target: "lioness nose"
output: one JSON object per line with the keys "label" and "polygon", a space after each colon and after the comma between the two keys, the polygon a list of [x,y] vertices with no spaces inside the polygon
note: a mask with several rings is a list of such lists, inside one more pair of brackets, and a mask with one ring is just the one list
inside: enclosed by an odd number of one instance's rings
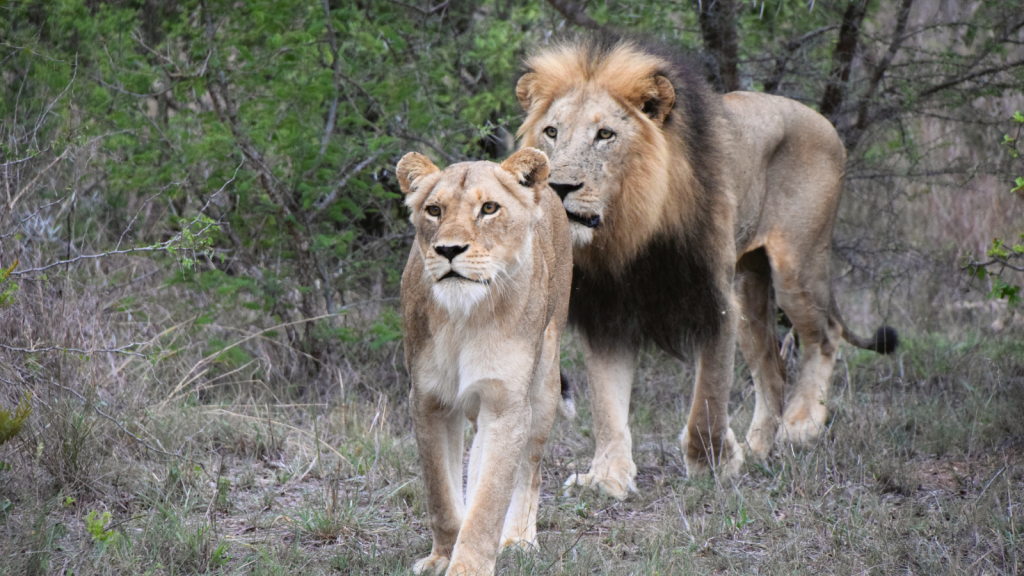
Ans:
{"label": "lioness nose", "polygon": [[563,201],[567,195],[571,193],[579,190],[583,187],[583,183],[572,184],[556,183],[549,183],[549,185]]}
{"label": "lioness nose", "polygon": [[469,247],[469,245],[464,245],[434,246],[435,252],[440,255],[451,261],[458,255],[466,251]]}

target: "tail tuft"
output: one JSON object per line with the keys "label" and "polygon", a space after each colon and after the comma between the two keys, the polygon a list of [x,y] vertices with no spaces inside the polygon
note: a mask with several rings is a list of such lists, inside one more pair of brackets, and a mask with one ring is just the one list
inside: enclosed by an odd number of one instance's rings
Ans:
{"label": "tail tuft", "polygon": [[565,420],[571,420],[575,418],[575,408],[571,385],[564,372],[560,370],[560,400],[558,406],[558,412]]}
{"label": "tail tuft", "polygon": [[895,351],[899,343],[898,335],[896,330],[888,326],[882,326],[876,331],[871,348],[874,351],[883,354],[890,354]]}

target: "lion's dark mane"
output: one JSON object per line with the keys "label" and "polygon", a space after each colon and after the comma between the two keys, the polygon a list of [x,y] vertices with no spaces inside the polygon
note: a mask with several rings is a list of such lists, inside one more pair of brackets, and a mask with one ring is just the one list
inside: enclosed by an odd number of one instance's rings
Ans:
{"label": "lion's dark mane", "polygon": [[672,64],[659,72],[671,81],[676,92],[675,105],[665,120],[663,130],[674,132],[686,146],[688,159],[701,189],[696,191],[695,216],[686,230],[666,230],[654,236],[626,266],[613,268],[604,262],[586,266],[574,266],[569,321],[597,349],[639,345],[646,340],[680,358],[687,349],[716,337],[727,317],[722,313],[728,308],[727,295],[722,292],[719,274],[730,263],[722,261],[722,227],[713,225],[713,215],[727,213],[723,204],[726,199],[717,171],[721,161],[721,151],[714,129],[714,120],[723,113],[721,103],[699,71],[700,67],[666,47],[639,38],[602,34],[574,39],[596,62],[625,40]]}

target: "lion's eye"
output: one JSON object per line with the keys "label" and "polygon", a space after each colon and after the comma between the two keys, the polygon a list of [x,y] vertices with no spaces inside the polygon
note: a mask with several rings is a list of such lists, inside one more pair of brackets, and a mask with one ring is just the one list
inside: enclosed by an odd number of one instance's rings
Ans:
{"label": "lion's eye", "polygon": [[494,202],[487,202],[483,204],[481,211],[483,215],[490,215],[495,213],[499,210],[499,205]]}
{"label": "lion's eye", "polygon": [[426,213],[435,218],[440,216],[442,211],[440,207],[435,205],[431,205],[426,207]]}
{"label": "lion's eye", "polygon": [[612,130],[601,128],[603,129],[598,130],[597,135],[597,140],[607,140],[612,138],[616,135]]}
{"label": "lion's eye", "polygon": [[544,134],[550,138],[555,139],[557,136],[558,131],[555,127],[549,126],[544,129]]}

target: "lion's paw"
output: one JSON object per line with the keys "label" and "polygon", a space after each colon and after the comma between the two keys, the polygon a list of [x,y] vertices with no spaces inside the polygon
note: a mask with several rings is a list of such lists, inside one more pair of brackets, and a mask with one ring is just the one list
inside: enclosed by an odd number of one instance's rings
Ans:
{"label": "lion's paw", "polygon": [[777,434],[777,441],[781,443],[789,443],[799,447],[813,445],[824,432],[825,428],[824,424],[827,414],[827,408],[819,401],[797,401],[787,407],[782,425]]}
{"label": "lion's paw", "polygon": [[413,571],[417,576],[425,574],[430,575],[436,574],[438,575],[443,574],[448,566],[450,559],[449,557],[431,553],[430,555],[417,561],[413,567]]}
{"label": "lion's paw", "polygon": [[[680,440],[684,454],[684,459],[688,476],[693,477],[699,477],[714,474],[721,480],[738,476],[744,460],[743,449],[737,441],[731,428],[728,428],[724,438],[721,453],[714,467],[705,459],[691,457],[689,431],[688,429],[684,429],[680,436]],[[698,454],[705,453],[705,447],[698,445],[694,447]]]}
{"label": "lion's paw", "polygon": [[603,474],[594,471],[584,474],[573,473],[565,482],[563,486],[569,489],[576,486],[596,489],[618,500],[625,500],[631,492],[638,491],[634,482],[635,466],[630,461],[628,466],[621,466],[616,469],[607,466]]}
{"label": "lion's paw", "polygon": [[742,446],[745,450],[745,454],[757,460],[767,460],[771,454],[773,448],[774,434],[768,435],[759,431],[755,432],[752,428],[748,433],[746,437],[746,441]]}

